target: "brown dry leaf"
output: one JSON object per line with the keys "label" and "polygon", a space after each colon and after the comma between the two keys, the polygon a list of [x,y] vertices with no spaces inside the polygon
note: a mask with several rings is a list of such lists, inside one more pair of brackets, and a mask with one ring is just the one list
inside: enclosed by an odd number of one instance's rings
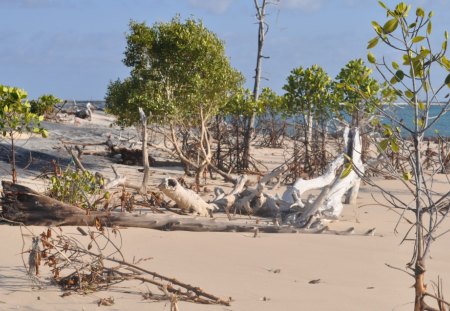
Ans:
{"label": "brown dry leaf", "polygon": [[95,226],[97,230],[103,232],[104,229],[102,224],[101,223],[100,219],[97,216],[95,219]]}

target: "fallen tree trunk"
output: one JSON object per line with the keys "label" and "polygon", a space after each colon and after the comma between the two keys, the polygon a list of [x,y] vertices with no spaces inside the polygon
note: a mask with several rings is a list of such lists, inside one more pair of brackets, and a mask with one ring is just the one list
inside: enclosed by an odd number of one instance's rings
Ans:
{"label": "fallen tree trunk", "polygon": [[[322,233],[344,235],[348,234],[349,230],[329,230],[327,226],[313,229],[305,228],[297,228],[287,225],[278,225],[261,218],[245,219],[232,222],[211,218],[167,215],[148,213],[139,215],[116,212],[92,212],[88,214],[83,210],[79,208],[40,194],[27,187],[2,180],[3,191],[2,204],[2,218],[10,222],[27,225],[50,226],[61,226],[65,225],[80,226],[95,226],[99,224],[110,227],[129,227],[144,228],[168,231],[178,230],[200,232],[252,232],[256,238],[258,233],[291,233],[318,234]],[[371,235],[366,232],[359,235]]]}
{"label": "fallen tree trunk", "polygon": [[216,219],[206,218],[189,217],[155,214],[147,213],[149,214],[136,215],[114,212],[92,212],[88,214],[83,210],[79,208],[59,201],[44,195],[38,193],[27,187],[16,184],[6,181],[2,181],[3,190],[2,205],[3,209],[2,213],[2,217],[7,220],[28,225],[52,226],[71,225],[75,226],[94,225],[98,219],[103,225],[110,226],[135,227],[170,231],[175,230],[191,231],[238,232],[296,233],[296,232],[309,233],[319,233],[325,230],[301,230],[293,228],[289,226],[277,226],[269,224],[263,224],[263,222],[255,219],[251,222],[247,220],[240,222],[221,221]]}

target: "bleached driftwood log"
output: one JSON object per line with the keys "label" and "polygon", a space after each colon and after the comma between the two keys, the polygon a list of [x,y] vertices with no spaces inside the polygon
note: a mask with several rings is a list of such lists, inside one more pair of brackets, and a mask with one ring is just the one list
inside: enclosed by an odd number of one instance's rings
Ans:
{"label": "bleached driftwood log", "polygon": [[282,200],[291,204],[297,205],[302,208],[305,206],[301,199],[302,195],[306,192],[311,190],[323,188],[331,184],[335,178],[338,170],[344,163],[344,157],[345,156],[341,155],[331,162],[327,168],[326,172],[322,175],[312,179],[307,180],[300,178],[291,186],[288,186],[282,196]]}
{"label": "bleached driftwood log", "polygon": [[281,211],[281,209],[285,208],[287,204],[279,204],[281,200],[279,200],[268,194],[264,192],[266,188],[267,183],[274,178],[275,178],[282,174],[285,170],[285,166],[280,166],[262,177],[259,181],[255,189],[248,190],[247,193],[243,193],[239,199],[236,203],[234,207],[236,211],[263,216],[277,217]]}
{"label": "bleached driftwood log", "polygon": [[[320,189],[325,187],[331,184],[334,180],[338,171],[344,163],[344,156],[345,155],[341,154],[334,160],[329,164],[324,174],[315,178],[307,180],[300,178],[291,186],[288,186],[282,196],[282,200],[291,204],[291,207],[298,206],[303,209],[305,206],[301,198],[304,193],[311,190]],[[348,153],[350,131],[349,127],[345,127],[343,131],[344,149],[344,153]]]}
{"label": "bleached driftwood log", "polygon": [[344,177],[341,177],[343,162],[340,167],[340,169],[335,170],[335,175],[329,184],[323,186],[325,187],[313,203],[308,205],[295,221],[296,224],[301,227],[308,227],[311,222],[312,217],[318,214],[322,217],[330,218],[334,219],[338,218],[342,211],[343,207],[342,201],[346,193],[352,188],[356,188],[354,195],[356,196],[359,189],[360,176],[355,171],[364,174],[364,167],[361,158],[361,138],[358,128],[354,128],[349,133],[346,150],[347,156],[351,161],[352,169],[348,175]]}
{"label": "bleached driftwood log", "polygon": [[162,182],[158,187],[162,192],[176,203],[179,208],[185,211],[189,212],[193,212],[201,216],[209,216],[211,212],[215,209],[215,206],[209,204],[202,199],[198,194],[193,191],[189,189],[184,188],[176,179],[172,178],[165,178]]}
{"label": "bleached driftwood log", "polygon": [[359,174],[364,174],[365,169],[361,159],[362,146],[360,133],[358,128],[356,128],[351,130],[349,142],[349,147],[352,146],[352,148],[348,148],[348,155],[351,159],[352,171],[345,177],[340,179],[333,185],[322,209],[324,215],[332,218],[336,218],[341,214],[343,207],[342,201],[347,192],[350,200],[345,203],[355,204],[359,190],[361,178]]}

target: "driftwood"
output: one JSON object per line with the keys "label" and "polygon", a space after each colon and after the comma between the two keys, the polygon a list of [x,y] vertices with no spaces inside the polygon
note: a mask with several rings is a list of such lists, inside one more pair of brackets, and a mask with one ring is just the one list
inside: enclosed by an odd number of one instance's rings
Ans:
{"label": "driftwood", "polygon": [[[326,173],[322,176],[309,180],[300,179],[291,187],[286,190],[281,199],[267,194],[265,190],[268,182],[282,174],[286,168],[282,166],[270,172],[261,178],[253,189],[246,186],[246,177],[242,176],[236,183],[234,188],[227,196],[221,190],[212,202],[206,202],[193,191],[185,189],[174,178],[166,178],[159,187],[161,191],[174,201],[182,210],[193,211],[198,215],[206,216],[216,210],[223,210],[229,215],[230,211],[251,215],[256,215],[274,218],[280,221],[286,214],[294,214],[294,218],[287,216],[288,222],[299,227],[309,226],[313,216],[317,216],[336,219],[341,213],[343,208],[342,201],[348,191],[354,189],[353,193],[349,195],[354,201],[358,192],[360,178],[355,171],[364,172],[364,168],[361,159],[361,141],[358,129],[344,130],[344,140],[346,144],[345,153],[339,156],[330,164]],[[301,199],[302,194],[308,190],[322,188],[321,193],[315,201],[304,203]],[[354,167],[345,178],[341,177],[345,161]],[[351,159],[351,164],[347,159]]]}
{"label": "driftwood", "polygon": [[[316,178],[309,180],[300,179],[285,191],[282,196],[283,200],[293,204],[290,206],[298,206],[305,208],[296,222],[301,226],[307,223],[313,215],[319,213],[329,218],[336,218],[341,214],[343,207],[342,201],[344,197],[347,203],[354,203],[359,190],[360,178],[356,171],[363,174],[364,168],[361,158],[361,139],[358,128],[350,130],[346,129],[344,133],[345,150],[343,154],[337,157],[329,166],[325,174]],[[302,194],[313,189],[322,189],[318,197],[312,202],[308,202],[306,207],[301,198]],[[351,163],[347,164],[354,167],[346,177],[342,178],[340,176],[346,158],[351,159]]]}
{"label": "driftwood", "polygon": [[176,179],[172,178],[165,178],[162,183],[158,186],[160,190],[177,204],[178,208],[188,212],[193,212],[200,216],[209,216],[214,209],[214,206],[207,203],[196,193],[192,190],[184,188]]}
{"label": "driftwood", "polygon": [[[25,225],[56,226],[70,225],[75,226],[94,226],[99,223],[108,227],[132,227],[171,231],[178,230],[200,232],[251,232],[256,236],[258,232],[265,233],[292,233],[315,234],[322,233],[343,235],[350,234],[348,230],[341,231],[331,230],[327,227],[309,228],[296,228],[289,225],[281,225],[262,219],[255,218],[232,222],[211,218],[147,213],[138,215],[118,212],[91,212],[87,214],[84,210],[38,193],[27,187],[2,180],[3,190],[2,205],[3,209],[1,217],[9,222],[25,224]],[[368,233],[361,233],[361,235],[371,235]]]}
{"label": "driftwood", "polygon": [[3,208],[2,217],[8,220],[29,225],[57,226],[62,225],[93,225],[97,219],[106,225],[111,226],[136,227],[163,230],[208,231],[228,231],[253,232],[257,229],[261,232],[296,232],[296,230],[286,227],[276,227],[271,225],[257,224],[256,221],[252,223],[247,222],[243,223],[232,223],[228,221],[220,221],[203,217],[199,218],[157,214],[147,214],[137,215],[115,212],[91,212],[88,214],[83,210],[79,208],[59,201],[44,195],[38,193],[27,187],[6,181],[2,181],[3,191],[2,206]]}

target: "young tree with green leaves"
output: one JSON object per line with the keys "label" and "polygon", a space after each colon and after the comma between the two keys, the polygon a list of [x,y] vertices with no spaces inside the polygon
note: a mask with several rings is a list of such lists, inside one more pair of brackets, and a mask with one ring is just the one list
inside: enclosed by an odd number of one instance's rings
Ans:
{"label": "young tree with green leaves", "polygon": [[380,90],[380,86],[376,79],[371,78],[372,70],[365,65],[362,59],[356,59],[348,62],[335,79],[340,87],[339,90],[340,100],[343,105],[343,111],[351,117],[351,127],[358,127],[363,126],[362,121],[370,116],[376,111],[376,107],[381,105],[378,95]]}
{"label": "young tree with green leaves", "polygon": [[364,163],[367,160],[370,147],[370,141],[369,136],[374,130],[374,124],[378,124],[380,113],[377,112],[384,106],[392,103],[396,98],[395,94],[389,86],[381,85],[377,80],[372,77],[372,69],[366,66],[362,59],[356,59],[348,62],[336,77],[336,93],[341,104],[341,114],[343,118],[345,114],[350,117],[350,127],[360,127],[362,139],[362,159]]}
{"label": "young tree with green leaves", "polygon": [[304,170],[308,173],[312,173],[313,169],[311,161],[312,153],[312,142],[314,125],[320,121],[324,122],[329,119],[331,115],[337,108],[337,103],[332,91],[332,80],[324,70],[319,65],[314,65],[308,68],[299,67],[292,70],[287,79],[287,83],[282,87],[286,92],[284,96],[287,108],[288,114],[293,115],[301,115],[304,133],[305,158],[304,156]]}
{"label": "young tree with green leaves", "polygon": [[[382,189],[393,207],[404,210],[401,215],[407,216],[409,211],[416,218],[412,229],[407,233],[407,237],[413,232],[414,247],[413,256],[407,266],[415,280],[415,299],[414,310],[446,310],[450,304],[428,292],[425,284],[426,260],[429,255],[431,245],[441,235],[437,231],[449,213],[450,193],[436,193],[433,189],[435,172],[426,172],[424,168],[425,153],[423,140],[425,133],[446,113],[450,110],[450,101],[448,97],[450,85],[450,61],[446,56],[448,40],[448,34],[446,30],[440,48],[432,48],[432,12],[427,13],[420,7],[412,11],[411,6],[401,2],[393,10],[380,1],[381,6],[387,14],[387,19],[384,23],[372,22],[376,35],[368,44],[368,49],[374,49],[379,44],[385,44],[399,54],[400,62],[384,57],[377,58],[373,52],[368,52],[368,59],[401,99],[413,113],[413,122],[404,122],[402,115],[391,114],[381,111],[390,122],[385,124],[384,139],[379,143],[379,148],[382,153],[389,149],[395,152],[402,151],[408,154],[409,166],[401,170],[389,166],[391,175],[399,179],[414,198],[413,202],[407,201],[386,189]],[[436,300],[439,309],[430,307],[424,300],[428,296]],[[440,102],[439,111],[434,113],[431,108]],[[438,72],[443,73],[443,77],[438,76]]]}
{"label": "young tree with green leaves", "polygon": [[3,137],[10,142],[11,148],[11,166],[12,182],[17,183],[16,156],[16,142],[17,136],[23,133],[35,134],[42,135],[42,137],[48,137],[48,132],[41,126],[40,122],[43,120],[43,116],[31,112],[31,106],[27,98],[28,96],[27,92],[21,89],[14,87],[0,85],[0,132]]}
{"label": "young tree with green leaves", "polygon": [[[131,69],[130,76],[123,81],[118,80],[110,83],[106,97],[108,112],[117,116],[119,123],[128,125],[137,123],[139,119],[138,107],[142,107],[144,113],[150,117],[148,122],[157,122],[168,127],[166,138],[172,143],[174,151],[183,163],[196,169],[197,183],[201,174],[211,161],[211,146],[209,128],[211,119],[224,107],[232,93],[239,89],[243,81],[241,74],[232,68],[226,55],[223,42],[200,21],[191,18],[184,21],[175,16],[169,23],[159,22],[150,27],[143,23],[131,22],[125,54],[124,64]],[[195,157],[188,153],[186,141],[182,140],[187,137],[196,147],[197,153]]]}

